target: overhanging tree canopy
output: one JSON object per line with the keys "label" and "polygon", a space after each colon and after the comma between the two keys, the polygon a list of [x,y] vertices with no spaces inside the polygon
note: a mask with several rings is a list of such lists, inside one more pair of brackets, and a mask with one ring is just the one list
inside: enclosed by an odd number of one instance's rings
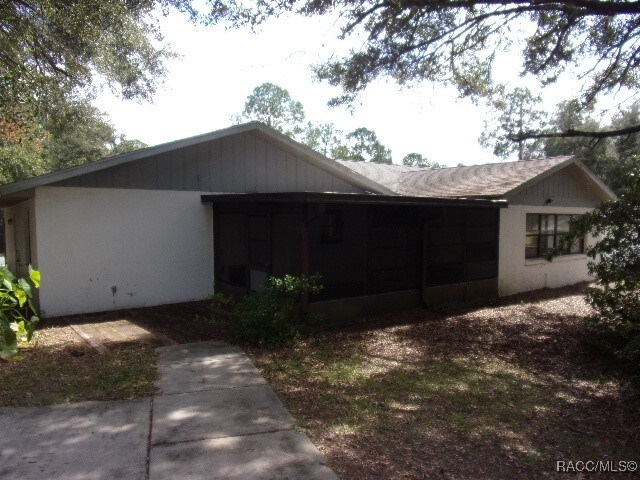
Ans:
{"label": "overhanging tree canopy", "polygon": [[[303,0],[245,2],[237,0],[214,0],[209,18],[212,22],[226,21],[235,26],[258,26],[269,18],[293,11],[305,15],[322,15],[336,12],[340,14],[342,37],[364,35],[364,46],[342,58],[330,60],[317,68],[318,76],[343,89],[343,94],[332,103],[349,102],[372,81],[381,76],[390,76],[402,84],[423,80],[454,84],[465,95],[488,95],[492,92],[491,67],[497,53],[511,44],[527,20],[534,30],[524,37],[522,48],[522,73],[536,75],[544,85],[555,81],[560,73],[569,68],[580,73],[586,82],[581,94],[582,103],[587,106],[601,95],[622,88],[637,89],[640,85],[640,77],[637,70],[640,63],[640,2],[615,0],[573,0],[567,1],[511,0]],[[571,136],[586,134],[582,131],[564,132]],[[615,130],[598,135],[616,135]]]}
{"label": "overhanging tree canopy", "polygon": [[164,61],[172,54],[157,44],[161,37],[151,13],[158,6],[166,9],[172,7],[191,13],[190,0],[80,0],[72,2],[60,0],[7,0],[0,3],[0,112],[3,118],[22,115],[29,117],[35,108],[41,110],[54,104],[60,99],[86,92],[97,76],[125,98],[148,99],[154,92],[164,72]]}

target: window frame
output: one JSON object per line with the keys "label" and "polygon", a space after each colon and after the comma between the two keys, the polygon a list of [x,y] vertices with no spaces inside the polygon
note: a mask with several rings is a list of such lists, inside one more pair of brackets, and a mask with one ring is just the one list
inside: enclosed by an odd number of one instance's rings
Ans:
{"label": "window frame", "polygon": [[[549,213],[531,213],[526,213],[525,222],[525,260],[535,260],[545,258],[547,251],[558,246],[558,241],[565,232],[558,232],[558,217],[568,216],[570,221],[581,214]],[[584,237],[577,240],[568,250],[561,254],[561,256],[578,255],[584,255],[586,242]],[[530,233],[529,226],[529,216],[533,215],[537,216],[537,229],[536,233]],[[535,245],[535,256],[529,256],[528,251],[529,245],[528,238],[533,238],[537,238]],[[549,217],[553,217],[553,230],[550,234],[550,228],[543,229],[543,217],[547,217],[547,226]],[[551,246],[548,241],[544,247],[542,240],[552,238]]]}

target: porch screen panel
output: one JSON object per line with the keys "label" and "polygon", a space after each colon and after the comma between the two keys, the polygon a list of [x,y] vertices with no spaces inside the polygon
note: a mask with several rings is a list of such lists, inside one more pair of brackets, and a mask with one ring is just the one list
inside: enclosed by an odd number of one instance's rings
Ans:
{"label": "porch screen panel", "polygon": [[278,213],[271,214],[271,275],[276,276],[283,276],[287,274],[296,275],[299,273],[299,218],[298,214]]}
{"label": "porch screen panel", "polygon": [[217,214],[214,228],[216,235],[216,258],[215,262],[216,280],[233,285],[246,287],[248,283],[248,249],[247,220],[245,214]]}
{"label": "porch screen panel", "polygon": [[427,271],[426,278],[427,284],[431,286],[458,283],[464,281],[464,268],[465,246],[464,242],[465,226],[465,212],[463,208],[445,207],[429,209],[426,218],[426,245]]}
{"label": "porch screen panel", "polygon": [[269,231],[270,217],[264,213],[259,215],[249,215],[249,262],[250,266],[249,273],[249,288],[254,291],[262,291],[265,287],[269,272],[270,266]]}
{"label": "porch screen panel", "polygon": [[465,279],[468,281],[488,279],[497,277],[498,271],[498,264],[497,260],[498,248],[498,219],[499,211],[496,209],[468,209],[465,236]]}
{"label": "porch screen panel", "polygon": [[370,289],[372,294],[392,292],[419,288],[420,276],[420,267],[418,219],[418,209],[410,207],[397,207],[371,207],[370,251],[369,261],[370,277]]}
{"label": "porch screen panel", "polygon": [[429,209],[425,218],[426,252],[426,281],[428,286],[435,286],[497,278],[498,231],[499,210],[491,208],[442,207]]}
{"label": "porch screen panel", "polygon": [[309,223],[309,239],[310,273],[318,273],[322,275],[322,282],[325,288],[317,295],[313,295],[313,300],[326,300],[353,297],[368,294],[367,285],[367,206],[355,205],[327,205],[322,207],[323,213],[316,215],[310,214],[312,219]]}

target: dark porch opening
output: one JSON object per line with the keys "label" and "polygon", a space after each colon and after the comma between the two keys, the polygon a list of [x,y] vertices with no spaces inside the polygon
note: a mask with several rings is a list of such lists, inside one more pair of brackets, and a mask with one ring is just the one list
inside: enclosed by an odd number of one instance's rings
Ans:
{"label": "dark porch opening", "polygon": [[228,194],[203,196],[203,201],[212,203],[214,208],[215,281],[217,291],[244,293],[260,290],[269,276],[321,273],[325,288],[322,293],[311,298],[310,302],[322,302],[403,292],[417,292],[412,298],[436,304],[440,300],[463,299],[475,296],[492,296],[497,294],[499,202],[470,200],[414,199],[366,195],[310,194]]}

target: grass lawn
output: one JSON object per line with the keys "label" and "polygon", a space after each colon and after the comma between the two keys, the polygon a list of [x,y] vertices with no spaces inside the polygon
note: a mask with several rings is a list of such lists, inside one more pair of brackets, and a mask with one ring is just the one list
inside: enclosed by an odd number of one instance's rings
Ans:
{"label": "grass lawn", "polygon": [[590,312],[577,288],[508,299],[490,307],[436,313],[421,308],[372,319],[372,323],[340,331],[329,332],[285,351],[251,350],[251,355],[299,424],[329,460],[329,464],[344,479],[449,478],[536,478],[555,476],[556,460],[640,461],[640,397],[637,374],[623,372],[592,351],[580,339],[581,318]]}
{"label": "grass lawn", "polygon": [[78,336],[69,326],[53,324],[49,327],[44,320],[43,327],[37,331],[32,342],[21,348],[19,356],[7,361],[0,361],[0,406],[34,406],[88,400],[121,400],[153,395],[156,375],[154,350],[149,345],[125,345],[112,348],[104,355],[99,354]]}

